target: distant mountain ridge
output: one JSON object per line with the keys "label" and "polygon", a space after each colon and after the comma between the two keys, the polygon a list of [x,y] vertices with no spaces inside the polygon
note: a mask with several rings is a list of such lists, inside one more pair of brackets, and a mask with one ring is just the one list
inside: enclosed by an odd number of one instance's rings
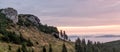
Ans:
{"label": "distant mountain ridge", "polygon": [[100,36],[94,36],[98,38],[101,37],[107,37],[105,38],[110,37],[120,37],[120,35],[104,35]]}
{"label": "distant mountain ridge", "polygon": [[98,38],[107,37],[105,38],[114,37],[120,37],[120,35],[113,35],[107,34],[109,35],[98,35],[100,36],[94,35],[83,35],[85,36],[77,35],[71,35],[68,37],[73,38],[77,37],[88,38],[92,38],[90,37]]}

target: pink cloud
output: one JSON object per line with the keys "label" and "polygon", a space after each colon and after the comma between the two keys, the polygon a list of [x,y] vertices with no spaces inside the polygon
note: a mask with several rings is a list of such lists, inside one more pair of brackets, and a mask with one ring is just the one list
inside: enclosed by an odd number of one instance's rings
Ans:
{"label": "pink cloud", "polygon": [[60,29],[64,30],[69,34],[90,34],[88,35],[95,34],[93,35],[98,34],[120,34],[119,30],[120,32],[120,25],[107,25],[105,26],[88,26],[84,27],[80,26],[78,27],[58,27],[59,30],[62,30]]}

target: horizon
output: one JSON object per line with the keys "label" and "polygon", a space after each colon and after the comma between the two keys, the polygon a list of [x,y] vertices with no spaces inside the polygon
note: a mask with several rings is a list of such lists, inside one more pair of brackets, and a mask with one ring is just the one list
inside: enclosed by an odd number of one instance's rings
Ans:
{"label": "horizon", "polygon": [[[52,1],[46,0],[34,0],[34,3],[33,0],[13,0],[9,1],[5,0],[1,0],[0,4],[1,2],[0,8],[3,8],[10,7],[14,8],[18,10],[19,14],[23,13],[27,14],[31,14],[35,15],[39,17],[42,23],[50,25],[55,26],[60,30],[64,30],[66,31],[68,35],[76,34],[83,35],[88,34],[86,35],[103,34],[120,34],[120,6],[119,8],[120,4],[120,1],[118,0],[65,0],[67,1],[63,0],[50,0]],[[19,3],[19,7],[18,5]]]}
{"label": "horizon", "polygon": [[58,27],[59,30],[61,30],[61,29],[66,31],[69,35],[101,35],[108,34],[119,35],[120,33],[119,34],[120,28],[119,30],[120,26],[120,25],[107,25],[103,26],[83,26],[79,27],[81,26],[75,27]]}

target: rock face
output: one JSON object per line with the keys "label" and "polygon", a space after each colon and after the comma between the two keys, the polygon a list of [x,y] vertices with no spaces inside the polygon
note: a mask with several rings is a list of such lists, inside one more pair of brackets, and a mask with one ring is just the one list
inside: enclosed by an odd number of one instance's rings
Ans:
{"label": "rock face", "polygon": [[8,18],[14,22],[12,23],[17,23],[18,21],[18,14],[16,10],[12,8],[4,8],[6,9],[2,9],[1,13],[5,14],[7,18]]}
{"label": "rock face", "polygon": [[19,18],[24,18],[24,20],[29,20],[30,21],[34,24],[38,26],[40,23],[40,19],[38,17],[31,14],[19,14]]}
{"label": "rock face", "polygon": [[[35,24],[35,25],[39,25],[40,21],[38,17],[31,14],[20,14],[18,15],[18,13],[17,10],[14,9],[12,8],[5,8],[5,9],[2,9],[1,13],[5,14],[5,15],[8,19],[12,20],[14,24],[15,23],[16,24],[19,21],[19,18],[23,18],[24,20],[28,20],[31,21],[33,24]],[[18,17],[19,16],[19,17]]]}

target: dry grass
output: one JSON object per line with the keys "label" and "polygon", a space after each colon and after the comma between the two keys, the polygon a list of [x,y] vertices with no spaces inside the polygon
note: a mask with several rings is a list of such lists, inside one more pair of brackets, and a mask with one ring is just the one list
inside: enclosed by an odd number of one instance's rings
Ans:
{"label": "dry grass", "polygon": [[[42,46],[46,46],[46,47],[48,51],[48,47],[50,47],[47,45],[51,44],[53,49],[53,52],[61,52],[62,50],[62,46],[64,42],[66,44],[68,51],[69,52],[75,52],[74,49],[74,43],[65,41],[65,42],[63,40],[57,39],[52,36],[49,34],[44,33],[39,31],[37,28],[33,27],[20,27],[16,25],[15,27],[9,27],[8,31],[9,29],[9,31],[13,31],[17,33],[18,34],[23,33],[21,34],[25,37],[23,38],[29,39],[30,37],[30,39],[34,44],[34,46],[30,48],[34,48],[35,52],[42,52]],[[3,45],[1,46],[0,47],[0,52],[3,50],[4,52],[6,49],[6,52],[9,52],[7,51],[8,49],[7,50],[9,44],[10,45],[12,46],[12,52],[15,52],[18,47],[20,47],[20,45],[13,44],[11,43],[7,43],[1,42],[0,45]],[[37,41],[38,43],[39,44],[36,43]]]}

